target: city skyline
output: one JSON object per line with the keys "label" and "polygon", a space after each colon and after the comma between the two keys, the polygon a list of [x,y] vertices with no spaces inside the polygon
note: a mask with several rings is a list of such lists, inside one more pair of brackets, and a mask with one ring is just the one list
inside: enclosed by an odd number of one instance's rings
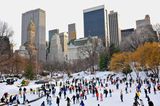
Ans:
{"label": "city skyline", "polygon": [[[31,1],[33,0],[21,1],[16,0],[12,1],[6,0],[0,2],[3,4],[0,8],[0,14],[1,12],[0,20],[3,21],[7,22],[13,29],[15,33],[12,39],[13,39],[14,44],[16,44],[16,49],[18,49],[21,43],[21,19],[22,13],[39,8],[40,8],[46,11],[46,40],[48,40],[48,31],[52,29],[60,29],[60,32],[66,32],[67,30],[68,24],[75,23],[76,23],[77,28],[77,36],[78,38],[83,37],[83,10],[89,8],[105,4],[107,8],[108,12],[109,11],[113,10],[118,12],[119,14],[119,18],[120,28],[123,29],[135,27],[135,24],[136,20],[143,19],[143,17],[147,14],[149,14],[151,18],[151,23],[154,24],[160,22],[160,19],[157,17],[159,16],[158,12],[156,12],[158,9],[158,0],[150,1],[141,0],[141,1],[136,0],[132,1],[125,0],[121,1],[111,0],[87,0],[89,1],[84,0],[78,1],[72,0],[68,1],[60,0],[56,0],[52,1],[46,0],[38,1],[40,0]],[[6,10],[6,5],[11,8],[7,9]],[[145,3],[145,5],[141,4]]]}

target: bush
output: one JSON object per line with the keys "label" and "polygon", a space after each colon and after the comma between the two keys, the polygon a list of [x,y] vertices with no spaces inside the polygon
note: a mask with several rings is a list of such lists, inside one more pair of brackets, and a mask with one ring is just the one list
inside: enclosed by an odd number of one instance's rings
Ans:
{"label": "bush", "polygon": [[21,85],[24,86],[28,86],[29,82],[28,80],[22,80]]}

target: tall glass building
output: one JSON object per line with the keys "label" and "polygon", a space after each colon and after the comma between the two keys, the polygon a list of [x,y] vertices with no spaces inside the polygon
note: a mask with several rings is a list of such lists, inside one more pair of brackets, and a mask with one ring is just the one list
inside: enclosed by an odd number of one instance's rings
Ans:
{"label": "tall glass building", "polygon": [[114,44],[116,47],[120,47],[119,46],[121,42],[121,35],[119,27],[118,14],[117,12],[111,11],[110,10],[109,17],[109,24],[110,38],[110,44]]}
{"label": "tall glass building", "polygon": [[36,49],[38,50],[37,54],[38,52],[38,61],[42,61],[45,62],[46,60],[46,40],[45,36],[46,38],[45,32],[46,34],[46,14],[44,10],[40,9],[36,9],[34,10],[28,11],[22,14],[22,33],[21,44],[24,45],[27,41],[28,43],[28,30],[27,30],[29,23],[30,25],[31,19],[35,25],[36,29],[36,36],[35,41]]}
{"label": "tall glass building", "polygon": [[93,8],[86,9],[83,11],[84,25],[84,36],[86,37],[93,36],[97,36],[103,40],[104,41],[104,45],[106,46],[108,45],[110,40],[109,35],[108,28],[109,30],[108,25],[108,19],[107,10],[106,10],[104,5],[100,5],[102,6],[98,6]]}

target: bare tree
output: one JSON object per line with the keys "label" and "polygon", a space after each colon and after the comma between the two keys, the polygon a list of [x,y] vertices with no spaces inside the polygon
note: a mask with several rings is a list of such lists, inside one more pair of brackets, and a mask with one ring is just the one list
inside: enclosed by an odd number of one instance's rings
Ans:
{"label": "bare tree", "polygon": [[[44,64],[44,70],[45,70],[51,73],[51,78],[53,76],[53,72],[54,73],[64,70],[65,67],[66,69],[66,64],[59,63],[58,61],[53,61],[55,62],[48,62]],[[65,65],[65,66],[64,67],[64,65]]]}
{"label": "bare tree", "polygon": [[11,58],[13,53],[12,49],[12,45],[9,39],[9,36],[10,38],[13,34],[13,30],[9,27],[7,23],[5,22],[0,21],[0,71],[3,72],[7,73],[8,72],[9,74],[10,69],[7,67],[9,67]]}
{"label": "bare tree", "polygon": [[82,55],[82,57],[83,55],[86,61],[86,64],[89,70],[90,68],[90,71],[95,72],[95,67],[98,63],[98,56],[97,45],[89,44],[90,45],[86,45],[82,47],[80,47],[80,52]]}
{"label": "bare tree", "polygon": [[26,64],[28,60],[28,59],[19,55],[18,52],[14,52],[11,59],[10,58],[10,63],[11,73],[14,74],[23,74],[24,70],[25,70]]}
{"label": "bare tree", "polygon": [[86,68],[90,66],[87,66],[87,64],[86,59],[79,59],[81,58],[74,60],[73,59],[72,63],[69,63],[71,67],[71,72],[78,72],[83,71],[88,69]]}
{"label": "bare tree", "polygon": [[156,32],[158,39],[159,43],[160,41],[160,24],[159,23],[153,26],[153,27]]}
{"label": "bare tree", "polygon": [[136,49],[139,45],[144,43],[145,36],[138,36],[134,34],[130,35],[129,37],[125,38],[126,39],[122,42],[121,43],[120,47],[122,51],[135,51]]}
{"label": "bare tree", "polygon": [[0,21],[0,36],[4,36],[8,37],[8,38],[13,36],[14,32],[11,27],[10,28],[6,22],[4,22]]}

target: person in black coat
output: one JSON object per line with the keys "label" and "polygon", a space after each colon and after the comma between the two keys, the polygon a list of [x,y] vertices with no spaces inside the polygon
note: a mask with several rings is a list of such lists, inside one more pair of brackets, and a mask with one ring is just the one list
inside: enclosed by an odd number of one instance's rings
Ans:
{"label": "person in black coat", "polygon": [[152,101],[148,101],[148,105],[150,106],[154,106],[153,102]]}
{"label": "person in black coat", "polygon": [[60,99],[57,95],[56,102],[57,106],[59,106],[60,102]]}
{"label": "person in black coat", "polygon": [[73,102],[74,105],[75,103],[76,96],[74,95],[72,96]]}
{"label": "person in black coat", "polygon": [[144,89],[145,95],[147,99],[147,89]]}
{"label": "person in black coat", "polygon": [[66,100],[67,102],[67,106],[70,106],[70,103],[71,101],[69,97],[68,96]]}
{"label": "person in black coat", "polygon": [[41,106],[45,106],[45,102],[43,101],[41,105]]}
{"label": "person in black coat", "polygon": [[79,99],[80,97],[78,93],[76,95],[76,102],[79,103]]}
{"label": "person in black coat", "polygon": [[3,103],[5,102],[5,98],[3,96],[1,99],[2,104]]}
{"label": "person in black coat", "polygon": [[123,102],[123,93],[121,89],[120,96],[121,102]]}
{"label": "person in black coat", "polygon": [[13,99],[12,94],[9,99],[10,104],[14,103],[13,102]]}

